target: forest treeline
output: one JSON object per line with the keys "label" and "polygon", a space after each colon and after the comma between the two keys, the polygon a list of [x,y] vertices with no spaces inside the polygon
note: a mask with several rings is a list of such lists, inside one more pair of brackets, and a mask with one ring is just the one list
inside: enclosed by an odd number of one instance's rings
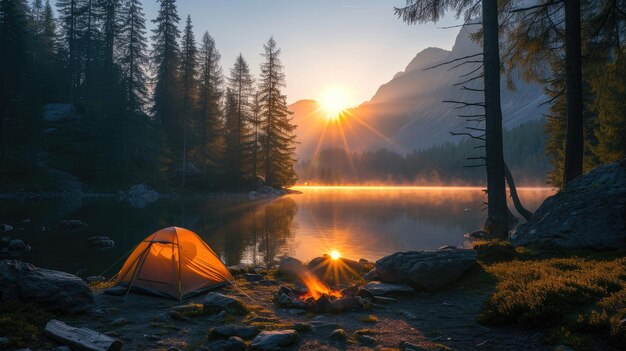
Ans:
{"label": "forest treeline", "polygon": [[[346,152],[343,148],[332,148],[324,149],[313,159],[300,162],[296,166],[300,183],[317,184],[331,184],[335,185],[364,183],[375,184],[446,185],[484,185],[485,175],[482,169],[468,166],[468,150],[472,150],[477,144],[474,140],[467,138],[457,143],[446,143],[423,150],[402,154],[385,149],[355,153]],[[551,167],[545,154],[546,136],[543,132],[546,123],[541,120],[527,122],[503,133],[505,158],[519,185],[546,185],[546,174]]]}
{"label": "forest treeline", "polygon": [[[283,91],[285,80],[278,46],[272,37],[260,48],[264,58],[259,77],[253,77],[244,56],[239,55],[225,78],[216,43],[207,31],[198,41],[194,35],[191,17],[187,16],[182,32],[175,0],[161,0],[157,18],[153,19],[154,29],[148,34],[141,2],[137,0],[57,0],[55,12],[49,1],[0,0],[0,179],[4,186],[54,183],[49,169],[61,170],[73,175],[93,189],[115,190],[139,183],[147,183],[160,189],[184,188],[209,191],[219,189],[244,190],[257,186],[261,180],[274,187],[290,186],[295,182],[294,129]],[[70,123],[54,124],[42,120],[42,106],[49,103],[66,103],[76,107],[78,119]]]}

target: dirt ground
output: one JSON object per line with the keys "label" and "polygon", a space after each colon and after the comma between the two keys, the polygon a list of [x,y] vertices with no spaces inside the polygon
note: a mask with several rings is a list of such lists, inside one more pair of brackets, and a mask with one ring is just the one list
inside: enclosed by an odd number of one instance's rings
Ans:
{"label": "dirt ground", "polygon": [[[240,297],[252,310],[246,317],[208,315],[190,313],[169,317],[166,313],[177,306],[202,303],[203,295],[182,302],[132,293],[126,297],[105,295],[100,291],[96,292],[96,312],[90,315],[63,319],[70,325],[87,327],[116,337],[124,341],[126,350],[197,350],[210,347],[215,341],[209,338],[209,330],[213,327],[225,324],[255,324],[262,329],[285,329],[293,327],[297,323],[323,324],[308,331],[301,331],[296,342],[288,350],[402,350],[401,341],[420,346],[422,350],[551,350],[555,347],[542,344],[540,333],[527,330],[506,327],[490,328],[477,324],[476,319],[482,302],[490,292],[489,285],[477,278],[463,279],[453,287],[437,293],[418,293],[413,295],[396,297],[399,301],[374,307],[368,310],[318,316],[313,314],[293,315],[289,310],[278,307],[272,300],[279,286],[266,286],[261,283],[237,279],[238,287],[230,286],[216,290],[223,294]],[[330,338],[331,332],[340,327],[345,330],[347,338],[342,340]],[[358,334],[366,334],[376,339],[363,340]]]}

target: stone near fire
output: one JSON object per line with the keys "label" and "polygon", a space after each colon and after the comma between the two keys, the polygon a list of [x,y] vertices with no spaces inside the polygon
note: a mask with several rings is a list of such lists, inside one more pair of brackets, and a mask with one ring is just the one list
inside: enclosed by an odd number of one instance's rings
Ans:
{"label": "stone near fire", "polygon": [[241,300],[215,292],[208,293],[203,302],[204,307],[204,311],[211,313],[218,313],[222,311],[225,311],[232,314],[245,314],[246,310],[244,303]]}
{"label": "stone near fire", "polygon": [[251,282],[255,282],[260,281],[264,279],[264,276],[260,274],[252,273],[244,273],[244,277],[247,281]]}
{"label": "stone near fire", "polygon": [[290,329],[285,330],[264,331],[257,335],[253,340],[251,344],[251,348],[257,350],[273,350],[292,345],[296,339],[298,334],[297,334],[296,330]]}
{"label": "stone near fire", "polygon": [[405,284],[391,283],[384,283],[377,281],[372,281],[362,287],[362,288],[370,293],[375,296],[388,295],[403,295],[412,294],[416,291],[412,287]]}
{"label": "stone near fire", "polygon": [[76,313],[83,312],[89,309],[93,302],[93,295],[88,285],[77,276],[63,272],[39,268],[31,264],[16,260],[1,260],[0,265],[0,301],[15,300],[35,303],[46,309],[68,313]]}
{"label": "stone near fire", "polygon": [[318,298],[318,299],[314,301],[310,304],[310,308],[311,312],[320,314],[325,313],[331,312],[332,310],[332,305],[330,300],[327,295],[323,295]]}
{"label": "stone near fire", "polygon": [[370,281],[378,279],[378,274],[376,270],[376,268],[373,268],[364,275],[363,274],[363,279],[367,281]]}
{"label": "stone near fire", "polygon": [[459,249],[448,249],[450,250],[426,251],[417,251],[399,252],[383,258],[376,262],[376,268],[379,279],[384,282],[395,283],[401,283],[409,285],[417,290],[436,291],[456,281],[468,270],[476,265],[477,257],[477,252],[473,250]]}
{"label": "stone near fire", "polygon": [[239,337],[243,339],[250,339],[256,336],[260,331],[257,327],[253,326],[227,325],[214,327],[209,334],[213,337],[228,337],[235,336]]}
{"label": "stone near fire", "polygon": [[352,310],[356,310],[362,308],[363,304],[361,297],[356,296],[348,296],[336,299],[331,301],[331,307],[334,312],[342,312]]}
{"label": "stone near fire", "polygon": [[301,261],[293,257],[287,256],[281,259],[279,263],[278,269],[278,273],[284,275],[299,275],[305,272],[306,268]]}

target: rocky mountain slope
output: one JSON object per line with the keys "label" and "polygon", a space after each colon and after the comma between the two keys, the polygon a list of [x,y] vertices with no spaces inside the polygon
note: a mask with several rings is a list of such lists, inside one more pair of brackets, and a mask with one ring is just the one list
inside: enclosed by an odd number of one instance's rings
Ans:
{"label": "rocky mountain slope", "polygon": [[[319,107],[314,100],[302,100],[291,105],[298,131],[300,144],[297,151],[301,160],[310,158],[317,150],[329,147],[341,147],[347,144],[351,151],[373,150],[383,147],[403,153],[423,149],[446,142],[461,140],[449,133],[463,131],[465,121],[458,114],[478,114],[482,111],[478,108],[454,109],[457,105],[441,102],[447,100],[470,102],[482,102],[482,93],[464,90],[456,84],[473,76],[460,77],[478,68],[478,63],[469,63],[453,69],[454,64],[427,69],[442,63],[481,52],[480,46],[470,39],[468,29],[462,28],[451,51],[435,48],[428,48],[417,54],[404,71],[398,73],[388,82],[382,85],[370,100],[349,111],[340,124],[336,123],[324,124]],[[541,119],[548,106],[540,104],[547,100],[540,85],[523,82],[517,75],[513,75],[512,80],[515,90],[508,89],[504,76],[502,80],[502,108],[505,128],[511,128],[530,120]],[[482,88],[482,81],[478,79],[464,85],[474,88]]]}

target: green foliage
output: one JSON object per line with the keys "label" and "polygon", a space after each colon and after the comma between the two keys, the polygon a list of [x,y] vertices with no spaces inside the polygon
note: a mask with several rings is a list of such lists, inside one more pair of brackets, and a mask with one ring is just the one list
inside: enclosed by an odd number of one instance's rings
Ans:
{"label": "green foliage", "polygon": [[31,304],[27,304],[17,301],[10,301],[0,304],[0,335],[8,337],[13,345],[19,347],[29,344],[41,336],[46,323],[54,316],[37,306]]}
{"label": "green foliage", "polygon": [[506,241],[492,240],[494,241],[476,241],[472,243],[473,249],[477,251],[479,261],[485,263],[493,263],[506,261],[510,261],[520,256],[520,255],[510,242]]}
{"label": "green foliage", "polygon": [[584,257],[573,256],[568,258],[536,258],[532,260],[515,260],[485,266],[485,270],[494,275],[497,280],[496,291],[484,302],[479,319],[483,323],[490,325],[499,325],[517,323],[534,327],[543,326],[571,333],[597,333],[611,337],[617,342],[625,346],[626,327],[619,322],[626,314],[626,260],[623,256],[614,258],[588,254]]}

